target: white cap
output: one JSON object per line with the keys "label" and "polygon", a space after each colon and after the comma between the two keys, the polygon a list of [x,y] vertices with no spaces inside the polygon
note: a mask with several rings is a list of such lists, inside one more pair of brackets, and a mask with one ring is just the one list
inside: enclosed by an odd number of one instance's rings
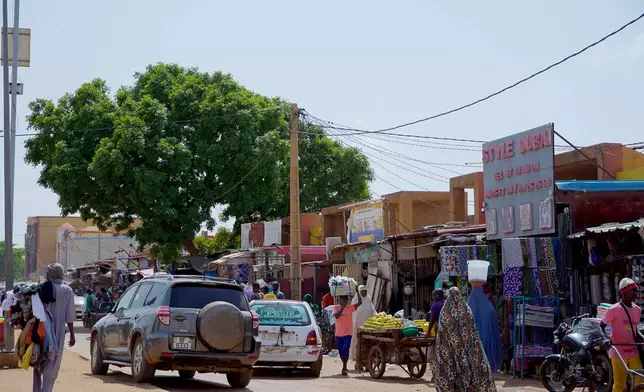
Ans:
{"label": "white cap", "polygon": [[619,289],[620,291],[632,285],[634,285],[636,284],[632,279],[628,278],[623,278],[619,283]]}

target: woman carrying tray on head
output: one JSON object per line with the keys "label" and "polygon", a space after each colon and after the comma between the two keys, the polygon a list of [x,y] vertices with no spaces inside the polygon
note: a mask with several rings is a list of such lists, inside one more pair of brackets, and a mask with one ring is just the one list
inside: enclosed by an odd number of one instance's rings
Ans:
{"label": "woman carrying tray on head", "polygon": [[352,337],[353,329],[353,317],[355,312],[362,303],[362,297],[358,294],[358,303],[353,305],[349,305],[349,296],[344,296],[340,297],[340,304],[334,306],[333,311],[335,319],[336,317],[335,328],[336,343],[339,355],[343,365],[342,370],[342,375],[348,375],[347,363],[349,358]]}

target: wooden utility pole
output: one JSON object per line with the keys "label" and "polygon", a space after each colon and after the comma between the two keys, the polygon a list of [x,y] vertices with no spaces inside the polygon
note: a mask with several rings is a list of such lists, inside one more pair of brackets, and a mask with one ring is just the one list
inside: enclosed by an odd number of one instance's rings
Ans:
{"label": "wooden utility pole", "polygon": [[291,272],[291,297],[295,300],[302,300],[301,287],[301,265],[300,244],[301,240],[300,233],[300,222],[299,169],[299,110],[297,104],[291,103],[290,124],[289,123],[290,132],[290,250]]}

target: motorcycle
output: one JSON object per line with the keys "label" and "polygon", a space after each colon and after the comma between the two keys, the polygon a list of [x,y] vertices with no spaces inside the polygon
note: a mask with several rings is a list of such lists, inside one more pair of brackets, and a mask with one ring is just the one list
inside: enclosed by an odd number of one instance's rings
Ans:
{"label": "motorcycle", "polygon": [[612,388],[612,366],[608,354],[609,347],[606,342],[603,334],[599,328],[599,323],[596,323],[596,330],[591,329],[582,333],[576,328],[581,320],[589,317],[588,313],[573,318],[570,325],[562,322],[553,333],[554,337],[554,344],[561,344],[561,353],[547,356],[540,369],[542,385],[550,392],[571,392],[578,386],[582,386],[586,380],[593,385],[595,392],[610,392]]}

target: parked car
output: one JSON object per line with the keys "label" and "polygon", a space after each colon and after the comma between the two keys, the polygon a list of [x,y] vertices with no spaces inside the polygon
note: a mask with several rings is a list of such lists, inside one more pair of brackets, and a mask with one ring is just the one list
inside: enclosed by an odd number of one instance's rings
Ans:
{"label": "parked car", "polygon": [[230,279],[214,278],[198,276],[174,276],[166,274],[155,274],[144,278],[130,287],[121,297],[108,314],[97,322],[91,329],[91,369],[94,374],[106,375],[109,366],[130,367],[135,382],[146,382],[152,379],[156,370],[178,371],[180,378],[193,378],[196,372],[225,373],[232,388],[244,388],[251,382],[252,369],[260,354],[261,344],[258,340],[258,317],[250,308],[242,287]]}
{"label": "parked car", "polygon": [[308,303],[300,301],[288,300],[257,300],[251,302],[251,309],[259,316],[259,338],[262,344],[261,352],[257,366],[300,368],[301,367],[308,368],[314,377],[319,377],[323,365],[322,342],[322,335],[314,314]]}
{"label": "parked car", "polygon": [[78,320],[82,319],[85,308],[86,301],[84,297],[77,295],[74,296],[74,301],[76,316]]}

